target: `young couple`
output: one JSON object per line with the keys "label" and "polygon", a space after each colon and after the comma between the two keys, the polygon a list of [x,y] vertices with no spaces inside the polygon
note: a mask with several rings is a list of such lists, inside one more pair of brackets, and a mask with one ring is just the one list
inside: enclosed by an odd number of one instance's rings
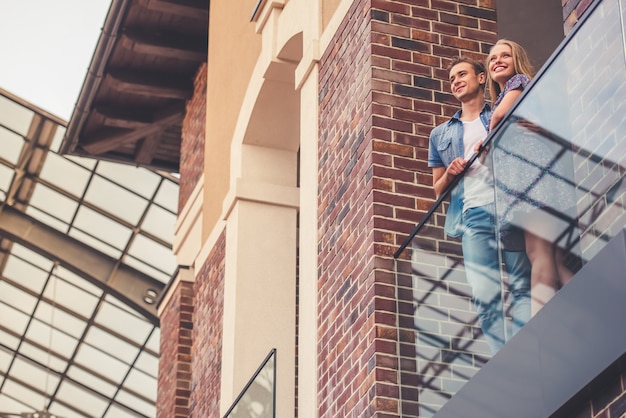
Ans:
{"label": "young couple", "polygon": [[[448,120],[431,131],[428,162],[433,171],[433,185],[437,197],[464,171],[469,160],[492,129],[499,123],[530,81],[533,71],[526,53],[518,43],[502,39],[495,44],[488,55],[486,65],[463,57],[454,60],[449,67],[449,77],[452,94],[461,102],[461,109]],[[467,280],[472,289],[472,296],[481,328],[492,352],[497,352],[508,339],[504,318],[502,297],[498,230],[507,230],[506,219],[495,212],[494,181],[492,170],[482,163],[480,159],[475,159],[451,194],[450,203],[445,224],[445,232],[450,236],[461,238]],[[504,250],[500,252],[507,271],[512,303],[512,334],[516,333],[530,318],[573,274],[564,266],[561,250],[549,240],[532,233],[537,230],[527,225],[523,233],[523,245],[519,248]],[[524,178],[525,173],[515,173],[512,167],[507,167],[509,181],[514,182]],[[489,85],[493,108],[485,103],[485,84]],[[526,147],[530,144],[518,143],[519,147]],[[504,188],[515,186],[505,184]],[[498,163],[506,164],[504,159]]]}

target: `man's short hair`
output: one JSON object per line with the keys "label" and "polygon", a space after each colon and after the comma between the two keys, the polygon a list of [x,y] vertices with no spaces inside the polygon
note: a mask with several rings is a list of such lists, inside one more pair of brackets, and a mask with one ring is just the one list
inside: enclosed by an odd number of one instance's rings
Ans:
{"label": "man's short hair", "polygon": [[452,62],[447,66],[447,71],[449,71],[456,65],[462,63],[469,63],[474,69],[476,75],[482,73],[486,73],[485,65],[481,62],[464,56],[460,56],[452,60]]}

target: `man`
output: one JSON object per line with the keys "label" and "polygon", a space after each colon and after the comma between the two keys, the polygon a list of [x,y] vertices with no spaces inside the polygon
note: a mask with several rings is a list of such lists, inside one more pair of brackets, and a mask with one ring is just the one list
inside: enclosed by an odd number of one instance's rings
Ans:
{"label": "man", "polygon": [[[472,289],[472,295],[481,328],[492,353],[496,353],[508,339],[504,317],[502,295],[502,280],[500,270],[494,201],[493,179],[489,169],[476,158],[452,192],[444,229],[447,235],[461,238],[467,280]],[[454,114],[450,120],[434,128],[430,136],[428,165],[432,168],[435,194],[439,197],[453,181],[458,176],[465,170],[478,142],[486,138],[491,112],[484,99],[486,73],[483,65],[462,56],[453,61],[449,67],[450,82],[452,94],[461,102],[461,109]],[[524,252],[503,251],[502,255],[508,272],[513,309],[513,334],[530,319],[530,264]]]}

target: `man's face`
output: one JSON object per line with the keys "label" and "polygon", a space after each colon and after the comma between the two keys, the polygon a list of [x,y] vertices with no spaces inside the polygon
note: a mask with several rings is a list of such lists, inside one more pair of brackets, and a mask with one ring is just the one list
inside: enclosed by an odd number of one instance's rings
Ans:
{"label": "man's face", "polygon": [[483,94],[482,86],[485,82],[486,74],[482,73],[476,74],[472,65],[466,62],[462,62],[452,67],[450,71],[450,79],[452,93],[459,101],[463,102]]}

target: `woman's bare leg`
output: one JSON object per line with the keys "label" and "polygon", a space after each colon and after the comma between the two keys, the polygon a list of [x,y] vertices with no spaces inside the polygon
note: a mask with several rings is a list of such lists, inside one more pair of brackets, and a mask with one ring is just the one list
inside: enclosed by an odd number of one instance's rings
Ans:
{"label": "woman's bare leg", "polygon": [[531,274],[531,316],[534,316],[554,295],[559,287],[559,275],[557,265],[555,261],[553,244],[550,242],[528,231],[525,231],[526,251],[532,267]]}

